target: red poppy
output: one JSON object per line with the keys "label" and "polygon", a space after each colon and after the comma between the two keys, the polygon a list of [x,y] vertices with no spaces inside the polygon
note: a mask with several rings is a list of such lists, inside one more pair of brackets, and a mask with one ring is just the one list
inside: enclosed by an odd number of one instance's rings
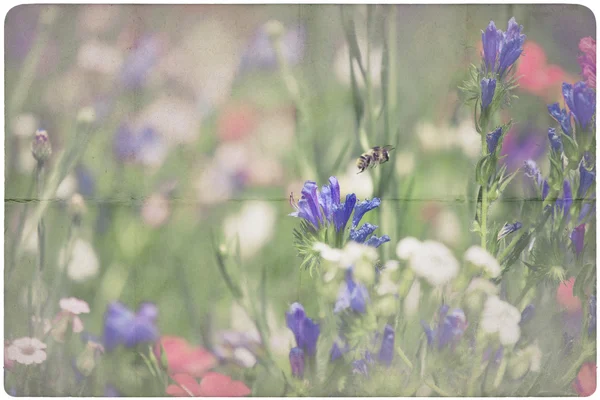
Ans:
{"label": "red poppy", "polygon": [[252,391],[242,382],[233,380],[228,376],[214,372],[210,372],[205,375],[199,384],[192,376],[185,374],[176,374],[171,377],[177,383],[168,386],[165,392],[169,395],[179,397],[240,397],[249,395]]}
{"label": "red poppy", "polygon": [[583,364],[580,369],[576,378],[573,382],[573,388],[580,396],[585,397],[591,396],[596,390],[596,371],[597,367],[595,363],[589,362]]}
{"label": "red poppy", "polygon": [[520,88],[535,95],[547,98],[554,95],[557,90],[561,87],[561,83],[566,79],[565,73],[558,65],[547,65],[547,57],[542,47],[530,40],[524,44],[524,50],[517,68],[516,74],[519,78],[519,82]]}
{"label": "red poppy", "polygon": [[577,297],[573,295],[573,287],[575,282],[575,278],[572,278],[567,281],[561,283],[558,287],[556,295],[557,301],[566,311],[571,313],[581,310],[581,300]]}
{"label": "red poppy", "polygon": [[155,354],[159,360],[161,356],[161,345],[164,350],[168,366],[168,370],[169,374],[186,374],[195,377],[200,377],[207,373],[212,368],[217,365],[217,360],[215,356],[205,349],[201,347],[196,347],[191,345],[184,339],[180,337],[170,336],[163,336],[157,344],[155,348]]}

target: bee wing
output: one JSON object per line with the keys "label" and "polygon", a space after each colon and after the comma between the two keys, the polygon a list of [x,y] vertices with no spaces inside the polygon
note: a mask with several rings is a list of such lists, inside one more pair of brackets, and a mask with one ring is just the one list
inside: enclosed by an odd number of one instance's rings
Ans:
{"label": "bee wing", "polygon": [[384,149],[388,151],[396,150],[394,149],[396,148],[390,145],[385,145],[387,146],[383,146]]}

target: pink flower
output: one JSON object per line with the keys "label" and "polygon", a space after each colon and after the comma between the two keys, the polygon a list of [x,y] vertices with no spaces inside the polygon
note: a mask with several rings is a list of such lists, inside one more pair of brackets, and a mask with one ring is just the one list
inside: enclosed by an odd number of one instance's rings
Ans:
{"label": "pink flower", "polygon": [[576,378],[573,382],[573,388],[580,396],[585,397],[591,396],[596,390],[596,372],[597,368],[596,364],[592,362],[588,362],[583,364],[580,369]]}
{"label": "pink flower", "polygon": [[184,339],[180,337],[170,336],[163,336],[155,347],[155,355],[159,360],[161,357],[161,345],[164,350],[167,362],[168,373],[172,375],[179,374],[184,374],[193,377],[201,377],[218,364],[215,356],[202,347],[196,347],[191,345]]}
{"label": "pink flower", "polygon": [[64,298],[59,301],[59,303],[61,310],[56,316],[52,322],[53,328],[51,333],[54,339],[59,342],[63,342],[67,331],[70,325],[73,333],[79,333],[83,331],[84,325],[79,315],[89,313],[90,311],[89,305],[84,301],[73,297],[69,298]]}
{"label": "pink flower", "polygon": [[556,295],[557,301],[567,312],[572,313],[581,310],[581,300],[577,297],[573,295],[573,287],[575,282],[575,278],[572,278],[567,281],[562,282],[558,287]]}
{"label": "pink flower", "polygon": [[595,40],[590,37],[586,37],[581,39],[579,45],[579,50],[584,54],[577,58],[582,69],[582,74],[589,88],[595,89],[596,85],[596,44]]}
{"label": "pink flower", "polygon": [[519,83],[521,89],[540,97],[549,98],[553,92],[560,88],[561,83],[566,79],[565,73],[558,65],[547,65],[547,57],[542,47],[529,39],[524,45],[524,50],[517,68],[516,76],[520,76]]}
{"label": "pink flower", "polygon": [[8,353],[8,349],[10,345],[10,343],[9,341],[5,341],[4,348],[4,366],[5,370],[11,370],[14,365],[14,360],[10,359]]}
{"label": "pink flower", "polygon": [[172,396],[181,397],[240,397],[249,395],[251,391],[243,382],[233,380],[228,376],[214,372],[210,372],[204,376],[199,384],[192,376],[185,374],[177,374],[171,377],[177,384],[168,385],[166,393]]}
{"label": "pink flower", "polygon": [[6,350],[6,353],[9,361],[15,361],[18,363],[26,365],[43,363],[47,357],[45,350],[47,345],[36,338],[24,337],[23,338],[15,339]]}

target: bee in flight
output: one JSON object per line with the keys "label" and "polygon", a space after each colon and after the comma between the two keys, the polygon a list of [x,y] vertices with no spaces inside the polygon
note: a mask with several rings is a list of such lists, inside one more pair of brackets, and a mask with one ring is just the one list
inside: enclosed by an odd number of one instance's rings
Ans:
{"label": "bee in flight", "polygon": [[384,146],[376,146],[361,155],[357,160],[356,164],[359,170],[358,174],[362,173],[365,170],[370,167],[374,167],[379,164],[382,164],[388,161],[390,157],[388,153],[395,149],[395,148],[389,145]]}

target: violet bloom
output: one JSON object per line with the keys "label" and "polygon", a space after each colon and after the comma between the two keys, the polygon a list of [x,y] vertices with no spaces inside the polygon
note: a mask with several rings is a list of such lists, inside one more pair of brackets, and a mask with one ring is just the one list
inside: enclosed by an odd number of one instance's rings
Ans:
{"label": "violet bloom", "polygon": [[573,230],[570,235],[570,240],[572,241],[576,254],[576,255],[580,255],[583,250],[584,246],[585,232],[585,224],[582,224],[573,229]]}
{"label": "violet bloom", "polygon": [[496,62],[502,39],[502,31],[496,28],[494,21],[491,21],[485,31],[482,31],[483,57],[487,72],[491,72],[495,71]]}
{"label": "violet bloom", "polygon": [[569,112],[565,109],[561,109],[559,103],[554,103],[547,106],[548,111],[552,118],[556,120],[559,123],[564,134],[571,137],[572,135],[572,131],[571,120]]}
{"label": "violet bloom", "polygon": [[121,125],[114,136],[113,143],[113,150],[118,160],[122,162],[138,162],[146,164],[152,164],[163,157],[166,148],[161,138],[155,130],[149,127],[144,128],[138,131],[134,131],[127,125]]}
{"label": "violet bloom", "polygon": [[293,303],[290,307],[289,312],[286,313],[286,319],[287,327],[293,332],[296,341],[297,347],[303,350],[306,355],[313,356],[316,354],[316,347],[318,338],[320,333],[320,329],[319,325],[306,316],[303,306],[299,303]]}
{"label": "violet bloom", "polygon": [[564,217],[567,217],[569,214],[570,208],[573,202],[573,197],[572,193],[571,186],[568,180],[564,180],[563,185],[563,193],[562,197],[556,200],[556,205],[558,209],[563,210]]}
{"label": "violet bloom", "polygon": [[491,103],[493,99],[496,87],[496,80],[492,78],[491,79],[483,78],[480,83],[481,89],[481,109],[482,111],[488,108]]}
{"label": "violet bloom", "polygon": [[[267,69],[273,69],[277,68],[278,63],[276,54],[268,34],[263,25],[251,39],[242,55],[238,73],[240,76],[246,73],[254,70]],[[283,58],[291,67],[297,64],[302,60],[305,52],[306,38],[306,29],[302,26],[295,26],[287,29],[281,39]]]}
{"label": "violet bloom", "polygon": [[312,181],[306,181],[303,187],[301,199],[296,203],[292,194],[290,198],[290,204],[297,210],[289,216],[303,218],[316,230],[333,222],[336,232],[344,231],[352,215],[351,239],[363,243],[376,247],[390,239],[386,235],[379,238],[373,237],[367,241],[367,237],[377,228],[373,225],[362,226],[358,231],[356,228],[365,213],[376,208],[380,205],[380,199],[376,198],[358,203],[355,194],[347,194],[345,203],[341,203],[339,181],[334,177],[329,177],[329,185],[324,185],[319,192],[317,184]]}
{"label": "violet bloom", "polygon": [[577,193],[577,199],[583,199],[591,186],[595,181],[595,168],[591,171],[586,168],[582,160],[579,167],[579,173],[580,177],[578,190]]}
{"label": "violet bloom", "polygon": [[390,366],[393,360],[394,353],[394,349],[395,333],[393,328],[387,323],[384,329],[383,337],[379,354],[379,361],[385,365]]}
{"label": "violet bloom", "polygon": [[439,309],[439,320],[437,328],[431,329],[423,320],[421,323],[426,334],[428,343],[431,346],[437,344],[438,351],[444,348],[450,346],[453,350],[462,337],[468,325],[466,319],[464,312],[460,309],[454,309],[450,311],[448,306],[444,305]]}
{"label": "violet bloom", "polygon": [[390,241],[389,236],[385,235],[378,237],[375,235],[371,236],[367,241],[367,237],[371,235],[378,227],[369,223],[365,223],[358,229],[351,229],[349,239],[359,243],[363,243],[370,246],[377,248],[382,244]]}
{"label": "violet bloom", "polygon": [[587,37],[581,39],[579,43],[579,50],[584,54],[578,57],[578,61],[580,65],[582,70],[582,74],[589,88],[595,89],[596,83],[596,42],[592,37]]}
{"label": "violet bloom", "polygon": [[78,165],[75,170],[78,187],[78,191],[82,196],[87,197],[92,197],[94,194],[95,186],[96,186],[94,177],[88,169],[82,165]]}
{"label": "violet bloom", "polygon": [[290,364],[292,373],[293,376],[297,378],[302,379],[304,375],[304,367],[305,363],[304,356],[304,352],[300,347],[295,347],[290,350],[289,357]]}
{"label": "violet bloom", "polygon": [[515,221],[517,222],[511,224],[507,223],[502,227],[497,236],[497,240],[500,240],[505,237],[509,235],[522,228],[522,223],[518,221]]}
{"label": "violet bloom", "polygon": [[595,200],[594,203],[584,203],[581,208],[580,214],[578,218],[578,222],[579,224],[589,215],[594,213],[595,211]]}
{"label": "violet bloom", "polygon": [[349,308],[355,312],[362,313],[366,313],[366,306],[370,299],[367,288],[363,284],[354,282],[353,279],[352,270],[348,269],[346,273],[345,280],[340,289],[334,308],[334,313],[338,313]]}
{"label": "violet bloom", "polygon": [[527,36],[521,33],[523,26],[518,25],[514,17],[509,20],[507,31],[503,33],[502,40],[500,44],[498,63],[498,74],[501,76],[514,64],[523,52],[523,44]]}
{"label": "violet bloom", "polygon": [[156,321],[158,314],[158,308],[152,303],[141,303],[136,314],[119,302],[114,302],[108,305],[107,310],[104,316],[104,332],[103,336],[104,346],[107,352],[111,351],[121,343],[126,347],[133,347],[139,343],[155,342],[159,336],[158,330],[156,326]]}
{"label": "violet bloom", "polygon": [[507,167],[508,172],[513,172],[523,165],[524,160],[536,160],[546,153],[546,144],[547,136],[545,132],[542,132],[531,126],[527,126],[524,130],[520,131],[516,129],[512,129],[504,135],[502,142],[502,148],[500,154],[502,156],[501,160]]}
{"label": "violet bloom", "polygon": [[532,304],[528,304],[523,310],[521,314],[521,318],[519,324],[521,325],[525,324],[530,321],[534,317],[535,313],[535,306]]}
{"label": "violet bloom", "polygon": [[130,52],[125,59],[120,74],[121,84],[128,89],[135,89],[140,87],[144,84],[149,73],[156,64],[161,52],[161,43],[157,36],[148,36],[141,39]]}
{"label": "violet bloom", "polygon": [[556,134],[556,132],[555,128],[549,128],[548,133],[548,137],[550,142],[550,146],[553,153],[561,154],[563,150],[563,146],[562,141],[560,136]]}
{"label": "violet bloom", "polygon": [[486,140],[488,151],[490,154],[494,154],[496,150],[499,140],[502,134],[502,127],[500,127],[495,130],[491,132],[486,135]]}
{"label": "violet bloom", "polygon": [[576,121],[583,129],[586,129],[595,113],[596,99],[595,91],[587,86],[584,82],[577,82],[574,86],[567,83],[563,83],[562,88],[563,95],[565,102]]}

